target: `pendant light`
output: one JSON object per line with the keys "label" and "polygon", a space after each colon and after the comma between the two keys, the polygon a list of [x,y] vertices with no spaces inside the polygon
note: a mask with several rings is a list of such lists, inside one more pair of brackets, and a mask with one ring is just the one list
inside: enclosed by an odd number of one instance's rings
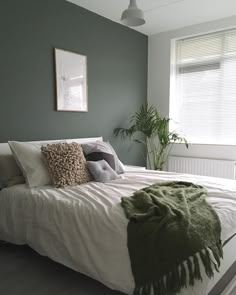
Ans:
{"label": "pendant light", "polygon": [[137,7],[137,5],[136,0],[130,0],[130,3],[128,9],[124,10],[121,17],[121,20],[123,24],[131,27],[138,26],[145,24],[144,15],[143,11]]}

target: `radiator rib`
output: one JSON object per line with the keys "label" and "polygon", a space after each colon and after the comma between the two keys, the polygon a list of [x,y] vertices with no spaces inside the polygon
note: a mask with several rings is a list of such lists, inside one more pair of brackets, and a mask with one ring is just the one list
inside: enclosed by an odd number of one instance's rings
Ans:
{"label": "radiator rib", "polygon": [[205,159],[203,158],[193,158],[174,156],[170,156],[168,159],[168,171],[173,172],[192,174],[199,175],[217,177],[232,179],[236,179],[235,177],[236,173],[235,168],[236,161],[232,160]]}

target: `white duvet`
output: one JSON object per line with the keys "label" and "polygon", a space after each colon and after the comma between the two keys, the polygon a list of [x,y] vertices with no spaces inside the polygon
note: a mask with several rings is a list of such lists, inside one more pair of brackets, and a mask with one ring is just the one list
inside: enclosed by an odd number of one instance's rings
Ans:
{"label": "white duvet", "polygon": [[[109,287],[131,295],[134,287],[134,280],[132,274],[127,246],[127,232],[126,228],[128,222],[120,205],[120,199],[124,196],[130,196],[134,191],[157,182],[176,180],[190,181],[208,187],[208,202],[213,205],[219,216],[222,226],[222,240],[229,238],[236,230],[236,182],[231,180],[185,175],[163,172],[146,171],[126,172],[122,178],[105,184],[93,182],[79,186],[60,189],[49,187],[30,189],[23,185],[19,185],[0,191],[0,239],[19,244],[28,244],[39,253],[97,280]],[[196,283],[194,287],[189,287],[181,291],[180,295],[206,295],[208,281],[206,277],[202,282]]]}

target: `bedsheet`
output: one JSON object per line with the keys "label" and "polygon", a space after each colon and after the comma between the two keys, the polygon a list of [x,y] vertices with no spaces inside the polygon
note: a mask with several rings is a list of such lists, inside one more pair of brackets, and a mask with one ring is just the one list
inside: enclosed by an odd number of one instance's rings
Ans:
{"label": "bedsheet", "polygon": [[[0,192],[0,239],[17,244],[27,244],[39,253],[97,280],[112,289],[118,290],[127,294],[132,294],[134,286],[134,281],[131,268],[127,246],[127,226],[128,222],[120,205],[121,197],[130,196],[134,191],[158,182],[177,180],[193,182],[208,187],[208,201],[215,209],[219,216],[222,226],[222,240],[224,241],[236,232],[236,182],[232,180],[154,171],[148,170],[144,171],[134,171],[123,174],[122,178],[106,183],[92,182],[78,186],[59,189],[48,186],[29,190],[24,184],[5,189]],[[180,295],[205,295],[209,280],[205,275],[203,281],[196,282],[193,288],[189,286],[181,291]]]}

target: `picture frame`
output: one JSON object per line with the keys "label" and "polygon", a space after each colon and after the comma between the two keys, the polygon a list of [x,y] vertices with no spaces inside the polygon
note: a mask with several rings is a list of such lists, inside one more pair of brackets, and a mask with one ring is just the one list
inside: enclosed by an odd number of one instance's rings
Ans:
{"label": "picture frame", "polygon": [[56,109],[58,111],[81,112],[88,112],[88,98],[87,75],[87,56],[74,52],[61,49],[55,48],[55,66],[56,88],[56,94],[57,98]]}

